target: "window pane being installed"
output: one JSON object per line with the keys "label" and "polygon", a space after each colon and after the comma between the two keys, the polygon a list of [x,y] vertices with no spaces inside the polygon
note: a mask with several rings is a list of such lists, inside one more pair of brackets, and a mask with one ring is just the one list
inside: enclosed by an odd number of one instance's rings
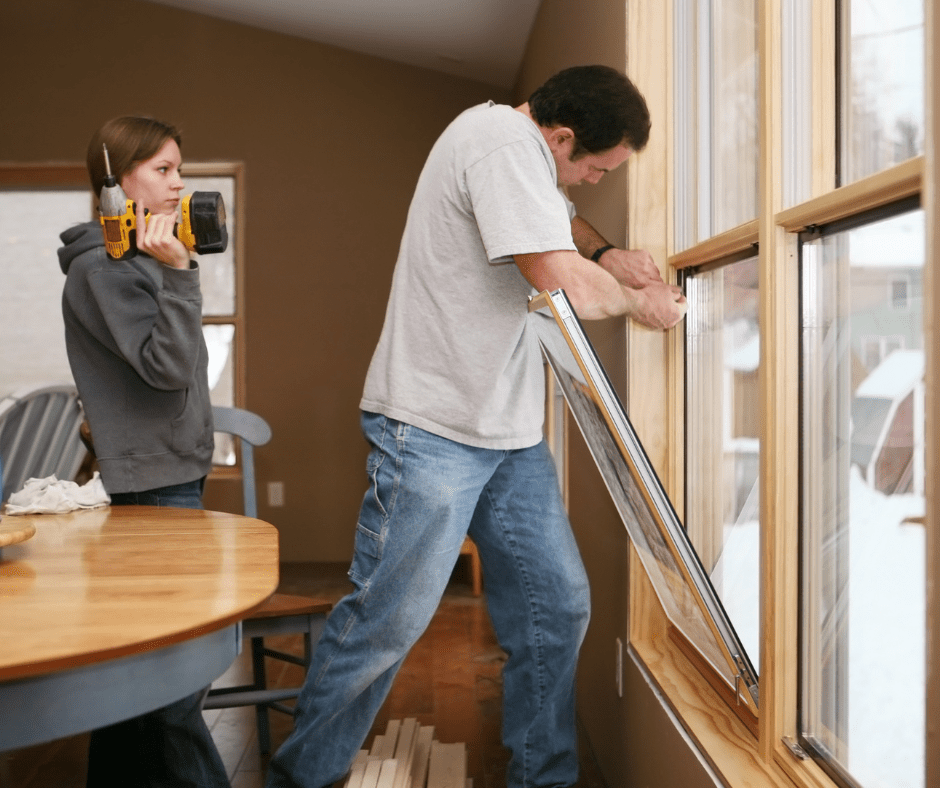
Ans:
{"label": "window pane being installed", "polygon": [[760,403],[759,388],[760,337],[758,315],[758,259],[753,258],[701,272],[693,272],[684,283],[689,306],[685,322],[686,362],[686,529],[709,577],[754,664],[759,664],[760,533],[759,512]]}
{"label": "window pane being installed", "polygon": [[849,183],[897,164],[924,152],[924,0],[851,0],[844,3],[843,29],[848,31],[842,42],[842,80],[843,103],[841,129],[843,184]]}
{"label": "window pane being installed", "polygon": [[[803,331],[801,577],[801,731],[804,739],[832,770],[849,774],[863,788],[922,788],[924,782],[925,613],[924,468],[924,349],[922,299],[925,225],[923,211],[916,210],[851,229],[827,232],[802,244]],[[897,281],[907,282],[904,299],[898,299]]]}
{"label": "window pane being installed", "polygon": [[670,635],[697,653],[697,661],[735,693],[735,705],[747,708],[756,724],[758,693],[756,672],[659,480],[608,377],[563,290],[541,294],[530,303],[530,321],[538,337],[545,358],[558,383],[658,597],[674,628]]}

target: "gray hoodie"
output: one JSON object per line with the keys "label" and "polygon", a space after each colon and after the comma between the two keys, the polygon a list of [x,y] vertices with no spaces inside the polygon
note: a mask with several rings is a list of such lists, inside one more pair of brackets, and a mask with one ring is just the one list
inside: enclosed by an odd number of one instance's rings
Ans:
{"label": "gray hoodie", "polygon": [[143,253],[119,262],[107,257],[100,223],[91,222],[66,229],[60,237],[65,245],[58,250],[61,268],[67,276],[62,299],[66,344],[70,365],[88,420],[104,486],[109,493],[137,492],[193,481],[206,475],[211,468],[213,428],[207,376],[208,355],[201,327],[201,294],[198,267],[182,271],[165,266]]}

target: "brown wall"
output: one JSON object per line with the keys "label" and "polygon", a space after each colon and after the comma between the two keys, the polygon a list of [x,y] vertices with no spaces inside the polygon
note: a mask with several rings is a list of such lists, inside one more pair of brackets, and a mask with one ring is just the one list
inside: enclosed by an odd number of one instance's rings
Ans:
{"label": "brown wall", "polygon": [[[578,710],[609,786],[643,786],[647,788],[702,788],[715,784],[626,650],[628,639],[628,614],[629,544],[626,531],[575,423],[570,422],[570,517],[592,584],[592,620],[579,661]],[[590,0],[575,4],[562,0],[544,0],[529,41],[516,92],[521,99],[551,74],[568,66],[599,63],[623,70],[628,60],[626,49],[626,15],[629,4]],[[569,190],[580,213],[614,244],[627,243],[627,167],[608,175],[598,184]],[[591,340],[621,398],[627,400],[627,332],[623,319],[586,324]],[[615,642],[619,638],[624,646],[624,696],[617,697],[615,677]],[[663,120],[653,117],[653,134],[665,134]]]}
{"label": "brown wall", "polygon": [[[136,0],[111,1],[35,0],[0,4],[0,161],[82,161],[88,137],[106,119],[125,112],[150,114],[176,123],[184,129],[184,157],[191,160],[239,160],[246,164],[247,406],[270,420],[273,442],[257,451],[261,517],[279,526],[283,560],[348,561],[363,482],[365,447],[358,430],[358,403],[365,371],[380,329],[393,265],[410,196],[427,151],[443,127],[463,108],[489,98],[507,102],[511,97],[498,89]],[[614,638],[627,642],[627,542],[625,532],[576,429],[572,427],[571,517],[592,579],[594,613],[580,673],[580,709],[609,784],[696,788],[712,784],[627,655],[624,699],[614,693]],[[514,96],[521,102],[545,77],[568,65],[600,61],[621,69],[626,59],[624,2],[543,0]],[[626,240],[626,174],[622,169],[596,186],[571,191],[580,211],[614,244]],[[591,325],[591,335],[620,394],[626,391],[626,334],[622,320]],[[264,503],[264,485],[273,479],[285,482],[286,507],[270,509]],[[216,484],[207,491],[207,506],[238,508],[233,490]]]}
{"label": "brown wall", "polygon": [[[358,427],[358,405],[366,369],[381,327],[393,266],[413,187],[430,146],[447,123],[463,108],[488,99],[508,101],[506,91],[138,0],[34,0],[0,4],[0,161],[81,161],[92,132],[109,117],[130,113],[149,114],[182,127],[184,160],[233,160],[245,162],[247,191],[245,236],[247,339],[247,406],[264,416],[274,429],[272,442],[256,452],[261,517],[279,526],[283,560],[349,561],[358,506],[365,486],[365,446]],[[208,507],[240,510],[235,485],[211,482],[205,499]],[[266,482],[284,481],[286,506],[266,507]]]}

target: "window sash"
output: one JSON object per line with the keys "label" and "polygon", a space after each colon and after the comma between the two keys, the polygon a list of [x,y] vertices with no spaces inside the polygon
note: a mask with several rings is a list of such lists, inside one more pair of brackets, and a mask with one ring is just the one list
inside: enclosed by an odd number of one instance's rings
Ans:
{"label": "window sash", "polygon": [[[936,141],[927,137],[927,158],[917,157],[837,187],[836,0],[808,0],[809,13],[799,12],[812,22],[792,39],[789,51],[809,53],[812,90],[806,104],[811,125],[810,186],[784,190],[793,158],[785,152],[788,95],[782,93],[788,46],[783,43],[793,0],[771,0],[760,4],[758,33],[761,62],[760,214],[753,221],[695,242],[682,228],[692,224],[682,191],[695,190],[680,114],[682,100],[689,101],[681,61],[690,51],[679,44],[679,29],[692,9],[688,3],[674,3],[664,25],[655,2],[643,0],[628,14],[629,71],[639,84],[654,87],[647,95],[657,108],[668,107],[671,132],[662,161],[673,187],[657,202],[659,158],[631,163],[629,222],[632,246],[665,250],[672,271],[760,248],[761,263],[763,354],[761,409],[765,427],[762,437],[762,513],[768,517],[762,545],[762,641],[768,652],[761,659],[761,714],[759,738],[751,744],[732,734],[717,734],[697,717],[702,703],[714,717],[723,719],[724,710],[697,689],[705,680],[695,676],[674,649],[665,646],[642,571],[632,573],[631,643],[674,704],[685,725],[725,776],[745,774],[757,784],[832,787],[832,778],[817,767],[797,743],[797,600],[793,590],[797,585],[799,444],[794,426],[798,421],[799,281],[797,232],[912,196],[926,195],[928,215],[936,214],[933,185],[938,183]],[[682,344],[669,340],[667,371],[674,392],[667,403],[656,402],[638,383],[631,387],[631,417],[644,434],[656,435],[662,423],[669,423],[662,456],[670,468],[664,476],[679,483],[684,473],[683,440],[685,425],[674,400],[682,393]],[[649,349],[644,332],[631,332],[630,381],[645,380],[659,357]],[[930,366],[936,351],[928,349],[926,432],[935,435],[936,377]],[[931,271],[937,252],[928,250],[925,307],[930,311],[940,294]],[[931,45],[940,37],[940,18],[928,4],[927,75],[931,76]],[[934,732],[928,749],[928,774],[940,775],[940,758]],[[661,52],[671,46],[674,50],[669,78],[662,80],[660,60],[648,51]],[[927,688],[934,719],[940,707],[940,678]],[[940,563],[940,538],[927,548],[933,578]],[[937,439],[928,439],[927,468],[936,461]],[[805,121],[796,120],[792,138],[806,140]],[[937,518],[937,503],[928,503],[927,521]],[[936,640],[940,617],[933,616],[930,629]],[[657,224],[660,210],[668,210],[668,221]],[[928,97],[938,89],[928,81]],[[685,713],[692,697],[695,711]],[[928,238],[938,232],[930,223]],[[669,490],[677,501],[682,491]]]}
{"label": "window sash", "polygon": [[[866,364],[859,328],[890,330],[893,308],[888,286],[894,270],[883,265],[886,256],[905,249],[912,280],[921,269],[923,214],[902,201],[896,208],[804,234],[800,257],[803,282],[802,510],[801,523],[801,657],[800,734],[805,745],[836,778],[865,785],[895,784],[922,785],[923,759],[923,627],[926,590],[916,581],[924,565],[923,545],[905,522],[923,516],[923,334],[918,310],[908,337],[882,336],[885,345],[905,343],[911,348],[883,358],[876,354]],[[867,674],[879,676],[876,680],[859,680]],[[878,709],[865,708],[876,697]]]}

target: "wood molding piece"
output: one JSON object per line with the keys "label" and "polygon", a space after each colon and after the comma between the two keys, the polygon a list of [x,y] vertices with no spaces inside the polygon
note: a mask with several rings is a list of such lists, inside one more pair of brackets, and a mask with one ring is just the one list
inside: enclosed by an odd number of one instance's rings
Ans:
{"label": "wood molding piece", "polygon": [[836,0],[812,0],[811,14],[814,22],[811,32],[812,61],[811,66],[812,94],[810,98],[812,114],[812,154],[811,193],[816,196],[830,192],[836,183],[836,126],[838,122],[838,111],[836,97]]}
{"label": "wood molding piece", "polygon": [[736,714],[757,740],[758,734],[758,718],[748,707],[739,702],[735,692],[714,668],[687,639],[677,627],[670,625],[668,629],[669,637],[686,659],[696,667],[712,688]]}
{"label": "wood molding piece", "polygon": [[922,192],[925,161],[924,156],[918,156],[889,169],[864,178],[795,206],[781,211],[776,216],[776,223],[788,232],[799,232],[809,227],[822,225],[917,195]]}
{"label": "wood molding piece", "polygon": [[727,700],[702,679],[697,663],[689,661],[685,652],[669,634],[670,625],[643,570],[635,550],[631,545],[631,594],[644,598],[644,611],[648,614],[643,622],[631,619],[631,647],[663,695],[689,735],[727,785],[737,788],[793,788],[795,784],[778,764],[761,760],[758,746],[751,729],[735,712]]}
{"label": "wood molding piece", "polygon": [[757,253],[756,246],[758,239],[758,220],[755,219],[718,235],[670,257],[669,262],[670,266],[676,269],[681,269],[701,265],[739,255],[753,256]]}
{"label": "wood molding piece", "polygon": [[12,162],[0,162],[0,189],[15,189],[55,188],[64,189],[91,189],[86,164],[69,162],[26,163]]}

